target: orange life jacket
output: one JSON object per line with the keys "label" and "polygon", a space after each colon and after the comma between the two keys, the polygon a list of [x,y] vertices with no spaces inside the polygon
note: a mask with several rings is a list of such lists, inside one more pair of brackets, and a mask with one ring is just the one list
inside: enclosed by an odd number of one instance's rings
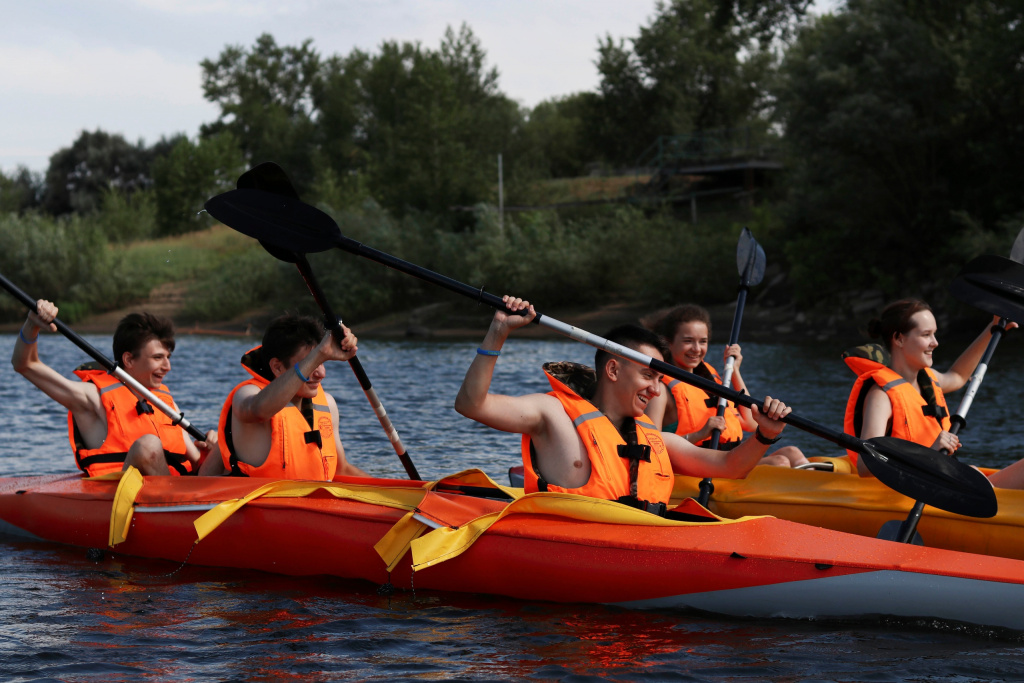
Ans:
{"label": "orange life jacket", "polygon": [[[718,398],[710,396],[703,390],[676,379],[663,375],[662,380],[671,391],[677,409],[677,425],[674,433],[683,436],[698,431],[706,424],[709,418],[717,414]],[[724,450],[741,442],[743,438],[743,431],[739,412],[734,403],[729,402],[724,413],[726,425],[720,436],[720,446]],[[723,381],[714,369],[705,362],[701,362],[707,374],[700,372],[702,376],[709,377],[721,385]],[[711,442],[709,438],[696,445],[709,448]]]}
{"label": "orange life jacket", "polygon": [[231,432],[231,415],[234,396],[242,386],[253,385],[263,390],[271,380],[258,371],[260,346],[242,356],[242,367],[253,377],[235,386],[221,410],[218,426],[218,437],[222,460],[226,469],[234,476],[265,477],[284,479],[332,480],[337,470],[338,459],[331,413],[322,386],[318,387],[317,396],[312,399],[302,399],[299,408],[290,403],[271,418],[271,446],[265,462],[256,467],[238,459]]}
{"label": "orange life jacket", "polygon": [[[630,460],[620,456],[619,446],[627,447],[626,442],[611,421],[593,405],[549,373],[544,371],[553,389],[549,394],[557,398],[572,421],[585,448],[591,464],[591,474],[587,484],[577,488],[565,488],[545,482],[536,467],[535,454],[531,440],[527,435],[523,435],[522,446],[526,492],[551,491],[565,492],[610,500],[631,496]],[[636,482],[636,499],[652,503],[668,503],[673,489],[674,479],[668,452],[659,430],[644,416],[636,420],[637,446],[649,446],[649,461],[639,460]]]}
{"label": "orange life jacket", "polygon": [[[863,404],[869,389],[875,384],[886,393],[892,406],[892,419],[891,428],[886,435],[907,440],[927,447],[931,446],[942,431],[948,431],[951,425],[947,405],[941,387],[937,384],[935,372],[928,368],[918,374],[918,384],[923,388],[921,393],[895,371],[877,361],[852,356],[844,359],[847,364],[858,376],[847,403],[844,420],[844,432],[859,438],[863,421]],[[855,466],[859,457],[856,452],[847,450]],[[923,394],[934,394],[934,401],[927,401]]]}
{"label": "orange life jacket", "polygon": [[[94,363],[87,363],[73,371],[80,379],[97,387],[106,417],[107,434],[102,446],[92,449],[88,449],[70,411],[68,415],[68,434],[78,467],[88,476],[97,476],[122,469],[128,451],[135,441],[148,433],[160,437],[170,475],[184,475],[192,473],[195,467],[186,457],[186,441],[181,427],[172,424],[172,419],[138,397],[115,377]],[[170,406],[176,406],[165,385],[150,391]]]}

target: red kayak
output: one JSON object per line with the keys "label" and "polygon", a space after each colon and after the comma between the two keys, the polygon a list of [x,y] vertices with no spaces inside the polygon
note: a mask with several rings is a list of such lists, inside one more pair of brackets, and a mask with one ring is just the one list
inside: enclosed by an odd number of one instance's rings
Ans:
{"label": "red kayak", "polygon": [[480,472],[470,471],[435,482],[347,478],[328,483],[221,477],[141,477],[101,480],[64,475],[0,479],[0,531],[87,548],[110,548],[113,553],[216,567],[253,569],[295,576],[331,575],[408,588],[502,595],[525,600],[611,604],[637,608],[690,608],[737,616],[814,618],[883,615],[932,618],[1024,630],[1024,565],[1022,561],[877,540],[768,517],[719,518],[690,501],[677,508],[677,519],[665,519],[607,501],[556,493],[522,494],[521,490],[497,486]]}

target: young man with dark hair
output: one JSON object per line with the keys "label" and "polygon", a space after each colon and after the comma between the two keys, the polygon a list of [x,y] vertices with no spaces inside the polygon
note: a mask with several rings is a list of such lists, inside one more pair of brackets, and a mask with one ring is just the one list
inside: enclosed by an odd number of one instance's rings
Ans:
{"label": "young man with dark hair", "polygon": [[325,376],[324,362],[330,360],[346,361],[357,353],[357,339],[343,326],[346,336],[340,346],[317,319],[286,314],[272,321],[265,332],[262,345],[247,352],[240,362],[252,377],[233,388],[222,409],[218,429],[222,458],[208,460],[199,474],[214,475],[225,473],[241,476],[330,481],[335,475],[366,476],[363,471],[347,462],[339,431],[339,414],[335,399],[323,390],[321,383]]}
{"label": "young man with dark hair", "polygon": [[[777,440],[784,426],[780,420],[792,410],[771,396],[752,411],[758,426],[756,437],[727,452],[701,448],[673,433],[662,433],[644,414],[648,401],[662,391],[661,374],[652,369],[599,350],[595,356],[596,372],[574,389],[548,371],[557,363],[544,366],[553,390],[547,394],[508,396],[488,393],[497,357],[510,331],[526,325],[537,316],[527,301],[505,296],[506,306],[517,315],[497,311],[456,398],[455,408],[461,414],[498,430],[522,433],[526,491],[561,491],[616,501],[656,513],[664,513],[673,488],[675,473],[704,477],[743,478],[760,460],[769,445]],[[632,325],[619,327],[609,333],[608,339],[661,361],[665,356],[664,340],[648,330]]]}
{"label": "young man with dark hair", "polygon": [[[96,363],[87,363],[74,371],[81,381],[68,379],[42,362],[38,354],[38,335],[43,327],[56,332],[55,320],[58,310],[52,302],[39,299],[36,312],[30,312],[21,330],[12,355],[13,368],[47,395],[69,410],[69,435],[79,469],[91,477],[134,466],[144,475],[184,475],[197,471],[202,454],[216,449],[216,432],[208,432],[206,442],[194,442],[166,415],[156,410]],[[114,360],[125,372],[171,407],[178,409],[162,380],[171,369],[170,358],[175,346],[173,322],[147,313],[132,313],[119,322],[113,337]]]}

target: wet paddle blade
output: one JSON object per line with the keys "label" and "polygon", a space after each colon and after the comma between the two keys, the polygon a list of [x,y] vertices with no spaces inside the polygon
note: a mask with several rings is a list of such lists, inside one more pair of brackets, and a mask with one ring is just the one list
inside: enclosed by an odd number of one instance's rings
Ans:
{"label": "wet paddle blade", "polygon": [[737,244],[737,266],[741,279],[741,283],[747,287],[755,286],[763,280],[766,264],[766,257],[762,248],[757,242],[748,228],[744,227]]}
{"label": "wet paddle blade", "polygon": [[245,188],[233,190],[216,196],[208,200],[205,205],[206,210],[216,219],[232,229],[259,240],[263,245],[301,253],[321,252],[336,246],[334,236],[340,237],[340,231],[333,218],[318,209],[291,197],[262,190]]}
{"label": "wet paddle blade", "polygon": [[1024,265],[1007,258],[994,255],[982,255],[967,263],[950,285],[950,293],[957,299],[991,314],[1017,322],[1024,322]]}
{"label": "wet paddle blade", "polygon": [[864,442],[868,453],[865,463],[870,471],[883,483],[905,495],[937,508],[965,516],[985,518],[994,516],[999,508],[992,485],[984,474],[958,460],[926,447],[893,437],[878,437]]}

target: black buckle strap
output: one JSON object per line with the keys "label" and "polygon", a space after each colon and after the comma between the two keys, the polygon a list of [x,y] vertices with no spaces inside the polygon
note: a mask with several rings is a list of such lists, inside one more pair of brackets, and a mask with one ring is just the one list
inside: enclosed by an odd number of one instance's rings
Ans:
{"label": "black buckle strap", "polygon": [[646,444],[640,444],[632,443],[630,444],[621,444],[617,446],[619,457],[632,461],[638,461],[651,462],[651,447]]}
{"label": "black buckle strap", "polygon": [[315,443],[318,448],[323,448],[321,432],[317,429],[313,429],[315,430],[308,431],[304,433],[304,439],[306,444]]}
{"label": "black buckle strap", "polygon": [[665,517],[669,507],[663,502],[653,503],[649,501],[639,499],[634,496],[623,496],[614,501],[615,502],[656,515],[660,517]]}
{"label": "black buckle strap", "polygon": [[948,410],[946,407],[935,404],[936,405],[930,405],[922,406],[922,411],[925,416],[932,417],[940,420],[948,416]]}
{"label": "black buckle strap", "polygon": [[155,413],[153,407],[147,402],[140,398],[138,398],[136,407],[137,415],[151,414]]}

